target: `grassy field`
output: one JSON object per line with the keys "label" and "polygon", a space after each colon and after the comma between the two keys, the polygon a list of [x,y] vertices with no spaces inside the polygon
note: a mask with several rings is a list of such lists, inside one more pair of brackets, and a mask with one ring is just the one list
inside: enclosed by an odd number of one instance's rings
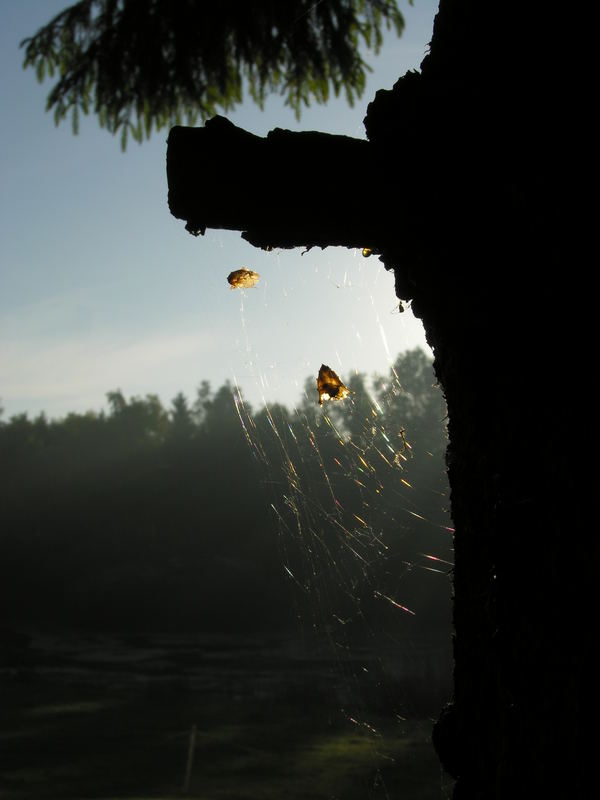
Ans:
{"label": "grassy field", "polygon": [[290,672],[303,680],[285,680],[272,691],[264,669],[257,671],[257,659],[280,675],[281,668],[272,656],[259,648],[242,661],[238,652],[204,648],[204,669],[194,671],[189,649],[178,650],[178,658],[163,650],[121,646],[110,649],[89,645],[62,652],[49,648],[23,668],[4,669],[0,692],[0,799],[5,800],[44,800],[64,798],[115,800],[188,797],[200,800],[296,800],[439,799],[451,794],[430,745],[431,720],[407,719],[372,711],[360,717],[354,711],[341,708],[337,697],[318,676],[328,671],[322,662]]}

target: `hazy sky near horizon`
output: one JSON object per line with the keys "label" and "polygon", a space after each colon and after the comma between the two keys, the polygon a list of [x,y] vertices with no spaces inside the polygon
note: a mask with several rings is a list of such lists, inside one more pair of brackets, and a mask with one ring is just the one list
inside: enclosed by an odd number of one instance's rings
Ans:
{"label": "hazy sky near horizon", "polygon": [[[333,248],[301,254],[301,250],[265,252],[253,248],[233,232],[208,230],[204,237],[193,238],[168,211],[165,166],[167,130],[138,145],[131,140],[122,154],[119,139],[100,129],[94,116],[81,119],[79,136],[73,136],[69,121],[55,127],[52,115],[44,112],[50,81],[38,85],[33,69],[23,70],[20,44],[69,3],[64,0],[0,0],[1,119],[0,124],[0,400],[6,418],[22,411],[34,415],[43,410],[53,417],[105,407],[105,392],[119,388],[128,396],[156,393],[166,405],[180,389],[192,399],[201,380],[208,379],[215,389],[226,380],[236,380],[251,403],[259,406],[263,399],[291,404],[300,397],[306,376],[316,375],[323,361],[345,376],[353,371],[385,373],[398,352],[419,345],[426,347],[422,326],[409,312],[398,314],[391,275],[374,256],[365,260],[359,251]],[[366,56],[373,69],[363,96],[352,109],[341,99],[307,109],[298,123],[279,97],[270,98],[263,112],[248,100],[228,116],[234,123],[262,136],[274,127],[325,131],[364,138],[363,120],[367,106],[378,88],[390,88],[399,76],[418,67],[427,50],[438,0],[416,0],[413,7],[399,0],[408,25],[401,39],[388,35],[380,56]],[[229,290],[227,274],[243,265],[261,273],[259,287],[243,292]],[[367,204],[378,183],[356,174],[356,203]],[[264,176],[281,199],[294,188],[286,184],[285,174]]]}

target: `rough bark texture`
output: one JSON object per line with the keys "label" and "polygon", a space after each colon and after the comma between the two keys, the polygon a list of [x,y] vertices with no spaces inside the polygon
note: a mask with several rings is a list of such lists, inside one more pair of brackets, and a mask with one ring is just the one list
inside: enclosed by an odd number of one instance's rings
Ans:
{"label": "rough bark texture", "polygon": [[[575,445],[575,460],[585,435],[579,405],[584,379],[575,355],[580,333],[578,305],[562,301],[556,286],[577,286],[579,265],[573,262],[567,234],[569,150],[564,139],[569,120],[569,82],[555,69],[555,21],[543,3],[513,10],[475,0],[442,0],[429,53],[419,73],[407,73],[391,91],[378,92],[365,121],[369,143],[342,140],[343,158],[330,160],[337,147],[333,137],[273,132],[282,143],[273,168],[268,143],[262,144],[260,171],[278,170],[278,193],[254,194],[253,216],[213,204],[212,188],[201,205],[190,193],[201,190],[200,169],[193,165],[189,184],[170,149],[179,147],[180,132],[173,131],[169,151],[170,208],[198,228],[210,225],[248,230],[247,238],[256,244],[278,246],[340,244],[373,247],[396,276],[397,296],[413,300],[413,311],[423,320],[448,405],[450,443],[447,457],[455,529],[454,615],[455,635],[455,696],[436,727],[434,741],[444,767],[456,777],[455,800],[580,795],[588,765],[583,754],[582,720],[593,691],[585,676],[595,634],[593,569],[598,550],[596,539],[575,523],[580,491],[573,469],[565,469],[564,438]],[[256,180],[257,166],[241,162],[229,175],[236,196],[247,175]],[[286,187],[290,195],[284,221],[269,205]],[[316,214],[307,213],[307,194],[299,186],[315,187]],[[368,180],[369,190],[357,216],[362,180]],[[195,164],[198,156],[185,151],[182,163]],[[386,203],[369,204],[377,188]],[[211,162],[218,156],[214,151],[203,154]],[[577,550],[590,554],[578,561]]]}

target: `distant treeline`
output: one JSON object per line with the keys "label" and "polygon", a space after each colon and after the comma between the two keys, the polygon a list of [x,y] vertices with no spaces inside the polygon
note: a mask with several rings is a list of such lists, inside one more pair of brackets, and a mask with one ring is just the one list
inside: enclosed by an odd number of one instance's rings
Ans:
{"label": "distant treeline", "polygon": [[305,396],[294,410],[275,403],[253,413],[229,382],[214,391],[203,381],[192,404],[180,393],[166,410],[155,395],[126,399],[119,390],[108,394],[108,412],[73,413],[59,420],[19,415],[0,423],[0,623],[3,627],[80,628],[91,630],[193,630],[199,632],[257,632],[290,630],[300,622],[333,630],[338,626],[348,635],[384,626],[407,625],[422,635],[449,625],[449,563],[451,551],[443,454],[445,447],[445,406],[427,357],[420,349],[401,354],[387,376],[374,378],[368,391],[365,375],[341,376],[352,391],[350,398],[318,408],[315,376],[307,379]]}

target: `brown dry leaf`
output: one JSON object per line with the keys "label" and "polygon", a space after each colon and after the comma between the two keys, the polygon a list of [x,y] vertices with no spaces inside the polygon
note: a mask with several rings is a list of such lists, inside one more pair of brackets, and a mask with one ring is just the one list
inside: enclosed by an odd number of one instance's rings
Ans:
{"label": "brown dry leaf", "polygon": [[350,391],[341,381],[337,374],[329,367],[323,364],[320,369],[317,379],[317,387],[319,395],[319,405],[322,405],[323,401],[332,400],[339,400],[343,399],[349,395]]}
{"label": "brown dry leaf", "polygon": [[259,273],[253,271],[245,268],[241,268],[232,272],[228,275],[227,279],[232,289],[239,288],[251,288],[256,285],[260,277]]}

